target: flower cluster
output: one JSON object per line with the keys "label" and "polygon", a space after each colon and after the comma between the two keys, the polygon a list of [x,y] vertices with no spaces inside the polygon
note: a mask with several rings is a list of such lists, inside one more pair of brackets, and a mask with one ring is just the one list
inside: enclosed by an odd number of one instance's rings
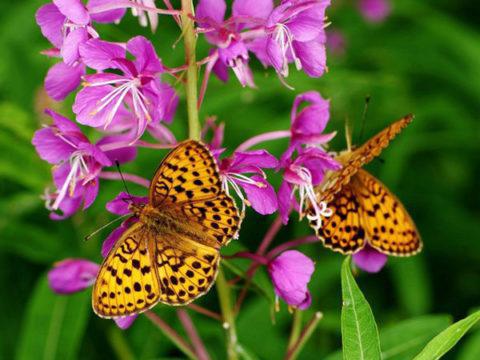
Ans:
{"label": "flower cluster", "polygon": [[[185,64],[169,68],[159,58],[152,43],[144,36],[135,36],[122,43],[102,38],[95,28],[96,23],[118,23],[125,15],[128,6],[143,26],[157,27],[159,13],[176,17],[181,14],[166,1],[167,10],[156,8],[153,0],[119,1],[90,0],[85,4],[80,0],[55,0],[37,10],[36,19],[43,34],[54,47],[43,52],[47,56],[59,58],[59,62],[49,70],[45,79],[45,92],[58,102],[74,92],[73,121],[51,110],[45,110],[53,121],[36,132],[32,142],[39,156],[52,165],[53,188],[46,189],[44,196],[51,218],[59,221],[90,207],[96,200],[102,179],[121,180],[120,174],[108,170],[112,165],[135,161],[140,147],[155,149],[173,147],[177,141],[169,126],[173,122],[179,100],[177,89],[167,81],[183,79],[177,73],[186,70]],[[330,116],[330,103],[317,92],[311,91],[298,95],[293,102],[289,129],[257,135],[245,141],[233,151],[223,146],[224,123],[216,124],[214,118],[207,118],[201,136],[217,161],[224,191],[233,195],[241,205],[242,217],[248,206],[261,215],[277,213],[282,224],[287,224],[292,212],[297,212],[301,220],[309,210],[307,217],[321,225],[322,219],[331,215],[328,205],[317,200],[316,187],[322,183],[327,172],[339,170],[341,166],[326,149],[335,132],[325,132]],[[199,0],[193,19],[198,34],[202,34],[211,46],[208,56],[197,63],[205,66],[201,100],[205,92],[211,71],[226,82],[231,69],[242,86],[255,87],[254,77],[249,65],[250,57],[255,56],[264,66],[273,68],[284,85],[292,64],[310,77],[320,77],[326,70],[326,55],[325,12],[331,0],[282,0],[276,7],[273,0],[234,0],[229,18],[225,0]],[[297,250],[288,250],[289,246],[281,251],[276,248],[263,257],[264,248],[254,256],[258,264],[265,265],[277,296],[293,307],[305,309],[310,305],[312,298],[307,286],[314,271],[314,262]],[[91,287],[100,266],[84,259],[68,259],[56,264],[49,274],[49,283],[54,291],[64,295]],[[378,271],[387,259],[373,249],[367,248],[354,257],[355,264],[368,271]],[[116,215],[130,215],[127,202],[146,203],[146,198],[121,193],[105,205],[107,210]],[[138,219],[132,216],[111,232],[103,244],[101,253],[104,258],[129,226]],[[266,142],[287,137],[288,144],[281,155],[276,157],[262,147]],[[133,174],[124,174],[124,179],[148,187],[149,181]],[[282,174],[282,181],[277,190],[270,181],[268,171]],[[135,315],[116,322],[125,329],[133,322]],[[93,142],[85,135],[94,133],[97,141]],[[145,137],[154,138],[154,143],[145,141]]]}

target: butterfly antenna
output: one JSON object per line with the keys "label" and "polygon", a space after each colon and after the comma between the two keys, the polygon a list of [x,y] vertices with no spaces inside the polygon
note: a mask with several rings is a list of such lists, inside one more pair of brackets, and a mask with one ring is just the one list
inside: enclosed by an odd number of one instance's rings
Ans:
{"label": "butterfly antenna", "polygon": [[118,160],[115,160],[115,162],[117,169],[119,173],[124,186],[126,192],[130,198],[131,201],[133,201],[132,195],[130,193],[128,189],[127,184],[124,178],[123,174],[121,170],[120,165]]}
{"label": "butterfly antenna", "polygon": [[370,101],[371,98],[369,94],[365,97],[364,110],[362,116],[361,124],[361,128],[359,138],[359,143],[363,143],[362,142],[364,131],[366,121],[366,117],[368,108]]}
{"label": "butterfly antenna", "polygon": [[126,217],[132,215],[130,214],[126,214],[115,219],[102,226],[90,234],[86,236],[85,236],[84,240],[87,241],[92,237],[98,233],[102,230],[114,223],[125,218]]}

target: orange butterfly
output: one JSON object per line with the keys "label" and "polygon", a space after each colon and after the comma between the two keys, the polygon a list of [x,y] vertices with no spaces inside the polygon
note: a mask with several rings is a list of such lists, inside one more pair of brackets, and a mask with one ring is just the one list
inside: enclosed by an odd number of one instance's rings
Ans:
{"label": "orange butterfly", "polygon": [[408,115],[394,123],[373,137],[362,146],[355,150],[342,153],[335,159],[342,164],[342,169],[329,175],[324,183],[317,188],[318,194],[318,202],[325,202],[332,211],[332,215],[324,220],[322,226],[315,220],[311,207],[308,211],[310,215],[310,226],[315,229],[317,235],[323,242],[325,246],[343,254],[353,254],[364,248],[366,244],[383,253],[396,256],[409,256],[418,253],[422,247],[422,243],[415,225],[413,221],[399,200],[376,178],[361,168],[380,154],[393,138],[412,121],[413,115]]}
{"label": "orange butterfly", "polygon": [[237,237],[241,219],[235,204],[231,197],[223,191],[216,162],[206,147],[198,141],[189,140],[181,143],[168,154],[158,168],[150,186],[148,204],[130,204],[130,210],[139,219],[120,238],[105,259],[99,271],[92,294],[93,309],[99,316],[113,318],[135,314],[147,310],[159,302],[171,305],[184,305],[206,293],[214,282],[220,257],[219,250],[231,239]]}

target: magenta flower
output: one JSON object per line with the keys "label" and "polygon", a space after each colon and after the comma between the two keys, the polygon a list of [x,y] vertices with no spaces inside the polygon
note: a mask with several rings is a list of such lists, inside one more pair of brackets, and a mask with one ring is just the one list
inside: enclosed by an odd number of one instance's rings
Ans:
{"label": "magenta flower", "polygon": [[359,0],[358,5],[361,13],[366,20],[370,22],[375,23],[384,21],[386,17],[390,14],[391,10],[391,6],[389,0]]}
{"label": "magenta flower", "polygon": [[[340,165],[328,154],[324,150],[314,147],[300,150],[295,160],[282,158],[281,168],[284,169],[283,181],[279,189],[278,194],[279,211],[284,224],[288,224],[289,215],[292,209],[297,210],[302,218],[308,205],[312,206],[315,214],[307,216],[317,220],[321,227],[321,217],[327,217],[331,215],[331,211],[324,202],[318,203],[314,188],[322,182],[326,171],[340,169]],[[298,203],[295,195],[298,191],[299,199]]]}
{"label": "magenta flower", "polygon": [[364,271],[371,273],[376,273],[380,271],[385,265],[387,261],[387,255],[381,253],[373,248],[367,244],[364,248],[352,256],[354,264]]}
{"label": "magenta flower", "polygon": [[[55,292],[59,294],[72,294],[83,290],[93,285],[100,267],[98,264],[84,259],[66,259],[55,264],[53,269],[48,272],[48,280],[50,288]],[[137,315],[133,315],[122,318],[114,319],[117,326],[124,330],[131,326]]]}
{"label": "magenta flower", "polygon": [[55,264],[53,269],[48,272],[48,279],[49,285],[55,293],[64,294],[69,294],[77,292],[89,287],[94,283],[94,282],[100,266],[95,263],[81,259],[66,259]]}
{"label": "magenta flower", "polygon": [[[327,134],[323,134],[330,117],[330,105],[328,100],[323,99],[319,93],[314,91],[311,91],[300,94],[295,98],[291,112],[291,136],[290,145],[287,151],[283,156],[290,157],[294,150],[299,150],[302,145],[311,145],[320,146],[329,142],[336,134],[336,132]],[[299,108],[305,103],[309,104],[299,110]]]}
{"label": "magenta flower", "polygon": [[284,0],[278,7],[273,10],[267,20],[266,27],[267,36],[266,47],[266,55],[259,55],[259,58],[268,59],[268,63],[272,65],[280,76],[287,77],[289,73],[288,63],[294,62],[297,70],[303,69],[308,76],[315,77],[322,76],[326,68],[326,58],[325,49],[326,37],[324,29],[325,25],[325,10],[330,4],[330,0]]}
{"label": "magenta flower", "polygon": [[79,51],[80,45],[92,38],[97,38],[98,34],[92,26],[92,20],[109,23],[116,21],[122,17],[125,11],[121,9],[107,11],[92,15],[90,15],[88,8],[101,0],[90,0],[86,7],[80,0],[56,0],[52,3],[48,3],[39,8],[36,14],[36,22],[40,26],[42,34],[48,39],[57,50],[48,52],[49,55],[54,54],[62,57],[63,62],[53,66],[48,73],[45,82],[46,91],[49,96],[58,101],[63,100],[66,96],[80,85],[81,76],[85,74],[85,67],[81,61]]}
{"label": "magenta flower", "polygon": [[[237,151],[230,157],[222,159],[219,165],[220,173],[223,183],[223,187],[228,194],[230,186],[242,201],[242,214],[245,209],[245,204],[250,205],[257,212],[263,215],[272,214],[277,210],[278,206],[276,194],[272,186],[267,182],[265,174],[262,169],[269,168],[276,168],[278,165],[278,160],[272,155],[265,150],[254,150],[243,152]],[[242,195],[244,191],[246,196]]]}
{"label": "magenta flower", "polygon": [[248,48],[248,44],[242,39],[241,30],[264,23],[273,6],[272,0],[234,0],[232,6],[232,18],[228,20],[224,20],[226,9],[226,5],[224,0],[200,0],[196,8],[196,18],[201,27],[205,28],[205,35],[208,42],[217,47],[217,50],[210,55],[213,63],[213,71],[221,80],[226,81],[228,78],[228,68],[232,69],[242,86],[254,87],[253,76],[248,64],[249,60]]}
{"label": "magenta flower", "polygon": [[114,150],[102,151],[101,146],[118,141],[121,137],[110,136],[101,140],[95,145],[91,144],[76,125],[72,122],[54,111],[48,110],[45,112],[53,118],[53,124],[37,131],[34,135],[32,142],[41,158],[53,165],[53,177],[56,188],[55,192],[46,194],[47,208],[53,211],[60,210],[62,214],[51,213],[52,219],[63,219],[72,215],[83,205],[83,209],[89,208],[97,196],[99,183],[98,177],[103,167],[112,165],[113,161],[117,160],[121,162],[131,161],[136,155],[136,148],[122,148]]}
{"label": "magenta flower", "polygon": [[97,39],[90,40],[81,47],[80,51],[85,64],[99,71],[111,69],[121,72],[121,74],[104,72],[85,76],[85,87],[77,94],[73,108],[79,123],[95,127],[109,128],[119,113],[127,108],[134,114],[135,126],[134,140],[138,139],[149,125],[156,125],[160,120],[168,121],[172,120],[178,101],[178,97],[170,86],[161,82],[159,77],[165,70],[152,45],[148,40],[141,36],[137,36],[128,41],[126,45],[126,50],[135,57],[135,61],[126,58],[124,47]]}
{"label": "magenta flower", "polygon": [[288,304],[301,310],[307,309],[311,304],[311,296],[307,286],[314,271],[314,262],[309,258],[300,252],[295,250],[287,250],[269,263],[267,268],[274,287],[275,294],[280,297]]}

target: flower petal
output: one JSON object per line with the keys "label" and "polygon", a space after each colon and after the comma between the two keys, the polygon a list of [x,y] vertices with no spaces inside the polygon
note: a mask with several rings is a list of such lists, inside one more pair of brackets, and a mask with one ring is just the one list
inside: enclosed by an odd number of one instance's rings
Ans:
{"label": "flower petal", "polygon": [[67,161],[70,155],[76,149],[72,146],[64,141],[53,132],[52,128],[48,127],[36,131],[32,140],[32,143],[34,146],[41,159],[45,160],[51,164],[56,164],[62,161]]}
{"label": "flower petal", "polygon": [[226,4],[224,0],[199,0],[198,4],[195,11],[196,16],[199,20],[208,19],[208,18],[218,23],[222,23],[225,15],[226,9]]}
{"label": "flower petal", "polygon": [[[115,9],[93,14],[90,15],[93,20],[99,23],[111,23],[120,21],[123,16],[124,16],[126,12],[126,7]],[[87,8],[89,11],[97,6],[101,6],[110,3],[115,4],[116,2],[121,3],[117,0],[89,0],[87,4]]]}
{"label": "flower petal", "polygon": [[96,146],[101,147],[108,144],[121,143],[125,143],[124,147],[117,148],[113,150],[109,150],[103,151],[113,165],[117,160],[120,164],[132,161],[136,158],[137,154],[137,148],[133,146],[126,145],[131,141],[131,136],[121,134],[123,135],[112,135],[104,137],[96,143]]}
{"label": "flower petal", "polygon": [[40,7],[37,11],[35,16],[37,24],[39,25],[42,33],[56,48],[61,48],[63,41],[63,26],[65,22],[66,18],[53,3],[49,3]]}
{"label": "flower petal", "polygon": [[138,204],[144,204],[148,203],[148,198],[144,197],[132,196],[124,192],[120,192],[115,198],[106,204],[106,209],[110,212],[117,215],[126,215],[131,213],[128,207],[131,202]]}
{"label": "flower petal", "polygon": [[49,285],[55,293],[64,294],[71,294],[82,290],[92,285],[94,282],[99,269],[99,265],[90,261],[81,259],[67,259],[55,264],[53,269],[48,272],[48,279]]}
{"label": "flower petal", "polygon": [[66,64],[71,66],[79,59],[80,55],[79,50],[79,46],[87,41],[89,37],[87,30],[84,28],[77,28],[69,33],[65,38],[61,50],[61,55],[63,59]]}
{"label": "flower petal", "polygon": [[135,65],[139,73],[148,72],[153,73],[162,72],[164,69],[162,64],[160,60],[157,55],[153,46],[149,40],[142,36],[137,36],[127,41],[127,50],[136,58]]}
{"label": "flower petal", "polygon": [[265,19],[269,16],[273,9],[273,5],[274,5],[272,0],[234,0],[232,7],[232,13],[234,17],[242,16],[247,17],[258,19]]}
{"label": "flower petal", "polygon": [[53,2],[58,8],[60,12],[64,15],[71,21],[76,24],[81,25],[86,25],[90,22],[90,18],[89,14],[87,10],[80,0],[53,0]]}
{"label": "flower petal", "polygon": [[98,39],[92,39],[80,45],[80,54],[84,63],[91,68],[99,71],[116,66],[113,59],[126,58],[126,51],[122,46],[109,42]]}
{"label": "flower petal", "polygon": [[305,73],[311,77],[318,77],[322,76],[326,69],[326,56],[325,41],[324,36],[307,42],[302,42],[294,41],[293,44],[295,51],[301,62],[302,67]]}
{"label": "flower petal", "polygon": [[136,314],[132,315],[115,319],[114,320],[116,324],[120,329],[125,330],[129,328],[133,323],[137,317],[138,315],[139,314]]}
{"label": "flower petal", "polygon": [[234,153],[232,161],[228,170],[230,172],[238,173],[251,172],[257,172],[259,168],[276,168],[278,165],[278,160],[266,150],[253,150],[249,151],[238,151]]}
{"label": "flower petal", "polygon": [[274,213],[278,208],[278,203],[276,194],[274,189],[262,176],[255,175],[250,178],[261,184],[261,186],[240,181],[236,183],[243,188],[252,207],[256,212],[262,215],[268,215]]}
{"label": "flower petal", "polygon": [[60,102],[80,85],[82,76],[85,74],[85,65],[81,64],[80,63],[74,66],[70,66],[62,62],[52,65],[47,74],[45,80],[45,89],[48,95],[53,99]]}
{"label": "flower petal", "polygon": [[367,245],[361,250],[352,256],[353,262],[361,269],[367,272],[372,273],[376,273],[380,271],[385,265],[388,259],[387,255],[379,252],[371,247]]}
{"label": "flower petal", "polygon": [[292,208],[292,204],[293,198],[291,185],[285,179],[281,184],[278,193],[277,197],[278,201],[278,208],[283,224],[286,225],[288,224],[289,216]]}

